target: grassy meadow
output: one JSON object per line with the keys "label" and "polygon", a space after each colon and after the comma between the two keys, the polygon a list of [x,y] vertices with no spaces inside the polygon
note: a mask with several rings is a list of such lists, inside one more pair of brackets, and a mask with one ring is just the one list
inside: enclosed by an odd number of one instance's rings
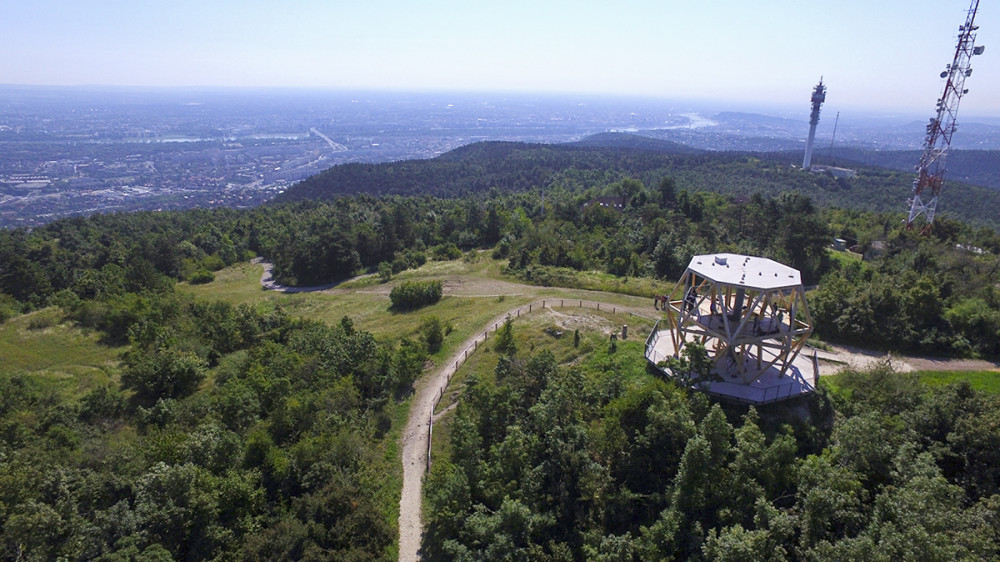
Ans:
{"label": "grassy meadow", "polygon": [[116,376],[119,355],[125,348],[108,346],[101,343],[99,334],[92,330],[84,329],[65,319],[61,309],[51,307],[13,318],[0,326],[0,371],[10,374],[25,374],[62,399],[76,399],[98,386],[105,384]]}
{"label": "grassy meadow", "polygon": [[[416,339],[426,316],[435,316],[451,329],[435,358],[448,357],[472,334],[484,329],[496,318],[510,310],[543,299],[577,299],[601,301],[643,312],[651,316],[655,313],[651,300],[645,297],[589,290],[527,285],[501,275],[502,261],[490,259],[484,252],[471,259],[466,258],[449,261],[430,261],[419,269],[402,272],[386,283],[379,282],[377,276],[361,276],[324,291],[289,293],[263,290],[260,285],[262,266],[254,264],[240,264],[217,272],[214,282],[202,285],[181,284],[179,289],[199,299],[227,301],[234,304],[267,302],[279,305],[292,315],[334,323],[347,315],[358,329],[370,331],[380,340]],[[445,284],[445,296],[436,304],[414,311],[400,312],[391,309],[389,293],[394,286],[406,280],[442,280]],[[652,280],[642,280],[648,285]]]}

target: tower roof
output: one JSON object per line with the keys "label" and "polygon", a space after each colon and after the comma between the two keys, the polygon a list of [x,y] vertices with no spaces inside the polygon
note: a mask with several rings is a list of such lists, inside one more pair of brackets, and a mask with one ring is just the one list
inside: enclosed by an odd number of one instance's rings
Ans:
{"label": "tower roof", "polygon": [[721,284],[766,290],[793,287],[801,285],[800,271],[766,258],[724,253],[693,256],[688,268],[700,276]]}

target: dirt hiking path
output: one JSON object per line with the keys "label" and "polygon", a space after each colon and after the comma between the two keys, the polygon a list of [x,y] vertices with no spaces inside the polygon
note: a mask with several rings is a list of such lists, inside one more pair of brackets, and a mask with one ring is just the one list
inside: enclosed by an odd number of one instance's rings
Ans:
{"label": "dirt hiking path", "polygon": [[[399,562],[410,562],[418,560],[422,531],[421,509],[422,499],[422,481],[427,468],[427,456],[429,441],[430,418],[439,395],[446,388],[451,377],[456,370],[455,365],[464,355],[469,346],[474,346],[476,341],[484,336],[482,332],[477,332],[466,340],[453,355],[431,373],[418,381],[409,416],[401,437],[402,441],[403,482],[400,503],[399,528]],[[490,321],[490,326],[505,319],[506,313]]]}
{"label": "dirt hiking path", "polygon": [[577,303],[579,308],[585,308],[643,315],[648,312],[637,308],[576,299],[546,299],[512,309],[497,316],[481,330],[468,337],[449,358],[428,375],[421,378],[415,386],[415,392],[408,420],[402,435],[403,484],[400,502],[399,529],[399,562],[412,562],[418,560],[423,527],[421,518],[422,496],[422,481],[428,467],[428,450],[430,442],[430,427],[433,410],[451,378],[467,356],[488,339],[487,334],[507,318],[547,310],[551,311],[555,306],[576,308],[569,303]]}

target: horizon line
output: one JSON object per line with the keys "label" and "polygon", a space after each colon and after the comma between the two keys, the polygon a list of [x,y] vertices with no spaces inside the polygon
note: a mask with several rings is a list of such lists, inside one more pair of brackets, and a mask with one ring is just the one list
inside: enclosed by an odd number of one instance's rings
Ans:
{"label": "horizon line", "polygon": [[[676,103],[691,105],[779,109],[798,114],[799,105],[808,107],[808,103],[765,101],[751,101],[743,98],[727,99],[706,97],[702,98],[631,92],[606,92],[575,90],[520,90],[457,88],[451,89],[437,88],[364,87],[288,85],[136,85],[110,84],[32,84],[0,82],[0,89],[145,92],[259,92],[314,93],[422,95],[493,95],[523,97],[562,98],[574,97],[598,100],[639,100],[647,102]],[[880,106],[860,106],[844,105],[839,111],[849,110],[861,115],[874,114],[921,117],[932,112],[914,108],[904,108]],[[1000,119],[1000,113],[971,113],[969,117],[984,119]]]}

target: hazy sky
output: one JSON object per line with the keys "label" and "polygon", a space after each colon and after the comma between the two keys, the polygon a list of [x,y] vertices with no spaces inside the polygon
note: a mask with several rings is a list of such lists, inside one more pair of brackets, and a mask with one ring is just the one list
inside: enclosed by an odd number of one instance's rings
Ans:
{"label": "hazy sky", "polygon": [[[822,74],[829,89],[827,106],[930,113],[944,84],[938,75],[952,58],[958,26],[964,21],[969,0],[725,0],[507,1],[445,0],[77,0],[0,0],[3,35],[0,51],[0,83],[52,85],[213,86],[265,86],[351,89],[537,91],[623,94],[684,99],[745,100],[750,104],[808,104],[809,91]],[[986,44],[985,54],[975,58],[962,114],[1000,117],[1000,6],[983,1],[976,20],[981,27],[976,44]]]}

